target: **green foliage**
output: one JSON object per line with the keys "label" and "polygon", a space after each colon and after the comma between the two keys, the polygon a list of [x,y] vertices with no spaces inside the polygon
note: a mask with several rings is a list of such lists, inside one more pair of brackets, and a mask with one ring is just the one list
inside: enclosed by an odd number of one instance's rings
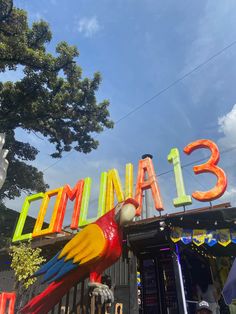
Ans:
{"label": "green foliage", "polygon": [[41,264],[46,261],[43,257],[40,256],[42,249],[38,248],[33,249],[30,244],[30,242],[24,242],[26,243],[21,243],[17,246],[11,246],[10,249],[10,253],[9,253],[12,258],[11,268],[14,270],[17,281],[22,283],[24,287],[26,289],[36,281],[35,277],[31,278],[32,275],[39,269]]}
{"label": "green foliage", "polygon": [[20,65],[24,75],[21,80],[14,82],[0,82],[0,132],[6,132],[6,148],[10,150],[8,157],[9,162],[8,177],[0,193],[0,199],[13,198],[20,195],[23,189],[28,193],[32,191],[36,192],[43,191],[48,188],[43,179],[43,174],[34,167],[28,165],[27,161],[35,160],[38,150],[30,144],[15,140],[15,129],[20,128],[29,132],[38,133],[54,145],[55,151],[51,157],[60,158],[63,152],[73,149],[80,152],[88,153],[98,147],[98,141],[94,139],[95,133],[100,133],[106,128],[113,128],[113,123],[109,118],[109,101],[105,100],[98,104],[95,94],[99,87],[101,80],[101,74],[95,73],[92,79],[82,77],[82,69],[77,63],[77,58],[79,54],[77,47],[68,45],[65,41],[57,44],[55,54],[48,53],[46,44],[51,41],[52,35],[48,24],[44,21],[34,22],[30,28],[28,24],[26,12],[14,7],[11,0],[0,0],[0,71],[17,70]]}

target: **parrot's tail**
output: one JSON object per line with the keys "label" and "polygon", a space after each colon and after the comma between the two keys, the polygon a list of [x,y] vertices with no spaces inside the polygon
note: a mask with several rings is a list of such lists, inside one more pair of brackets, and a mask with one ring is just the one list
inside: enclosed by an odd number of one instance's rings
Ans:
{"label": "parrot's tail", "polygon": [[29,301],[20,311],[20,313],[25,314],[45,314],[49,312],[60,300],[70,289],[73,285],[84,278],[84,274],[78,269],[73,271],[58,281],[53,282],[41,293]]}

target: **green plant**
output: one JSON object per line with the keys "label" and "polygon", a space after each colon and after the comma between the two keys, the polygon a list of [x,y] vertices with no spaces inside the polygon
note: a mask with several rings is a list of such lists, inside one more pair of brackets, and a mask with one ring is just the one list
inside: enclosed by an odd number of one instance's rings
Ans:
{"label": "green plant", "polygon": [[10,247],[10,253],[9,253],[12,258],[11,267],[14,270],[16,279],[18,283],[22,283],[23,287],[26,289],[36,281],[36,278],[32,277],[31,276],[39,269],[41,264],[47,260],[41,256],[41,251],[43,251],[39,248],[32,248],[31,245],[30,241],[22,243],[18,244],[20,245],[15,245]]}

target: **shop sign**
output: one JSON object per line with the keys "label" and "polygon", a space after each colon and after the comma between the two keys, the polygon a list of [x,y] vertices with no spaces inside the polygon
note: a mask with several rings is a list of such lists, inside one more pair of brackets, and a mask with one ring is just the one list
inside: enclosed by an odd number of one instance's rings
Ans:
{"label": "shop sign", "polygon": [[[23,204],[19,219],[17,224],[13,238],[13,242],[51,234],[61,232],[66,210],[68,200],[74,201],[74,208],[71,220],[70,228],[75,230],[90,223],[103,215],[114,207],[114,194],[119,203],[130,197],[134,197],[140,205],[136,213],[137,217],[141,214],[143,197],[143,191],[147,189],[151,190],[155,208],[158,212],[164,209],[159,186],[152,160],[148,157],[139,161],[138,167],[135,194],[133,191],[133,165],[130,163],[126,164],[125,179],[125,185],[123,188],[117,169],[112,169],[106,172],[102,172],[100,178],[100,189],[97,214],[96,218],[92,219],[88,219],[88,212],[91,188],[92,179],[89,177],[79,180],[73,189],[68,185],[42,193],[27,196]],[[220,156],[219,150],[217,146],[213,141],[202,139],[191,143],[186,146],[183,151],[188,155],[197,149],[206,148],[210,150],[211,154],[209,159],[206,163],[194,166],[193,170],[195,174],[208,173],[215,175],[217,179],[215,186],[211,189],[207,191],[194,191],[191,196],[186,194],[179,152],[178,148],[173,148],[168,155],[167,160],[173,164],[177,195],[173,200],[174,207],[189,205],[192,203],[192,197],[197,200],[202,202],[211,201],[222,196],[226,189],[227,185],[227,179],[223,170],[217,166]],[[31,233],[23,234],[24,226],[31,204],[38,200],[42,200],[35,226]],[[56,198],[54,208],[48,228],[43,229],[43,225],[49,202],[52,197]]]}

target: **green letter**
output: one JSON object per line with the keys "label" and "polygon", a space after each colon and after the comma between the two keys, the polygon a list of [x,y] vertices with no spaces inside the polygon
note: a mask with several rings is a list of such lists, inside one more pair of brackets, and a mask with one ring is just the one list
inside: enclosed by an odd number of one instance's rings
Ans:
{"label": "green letter", "polygon": [[39,193],[37,194],[31,195],[26,197],[23,205],[22,210],[19,217],[15,231],[12,241],[13,242],[29,239],[33,238],[32,237],[32,233],[30,233],[22,235],[23,230],[27,216],[28,212],[31,202],[44,198],[44,193]]}
{"label": "green letter", "polygon": [[172,163],[173,163],[174,169],[175,179],[177,191],[177,198],[173,199],[173,203],[175,207],[192,204],[191,196],[185,194],[185,190],[182,172],[179,154],[179,152],[177,148],[172,148],[168,156],[168,161]]}

